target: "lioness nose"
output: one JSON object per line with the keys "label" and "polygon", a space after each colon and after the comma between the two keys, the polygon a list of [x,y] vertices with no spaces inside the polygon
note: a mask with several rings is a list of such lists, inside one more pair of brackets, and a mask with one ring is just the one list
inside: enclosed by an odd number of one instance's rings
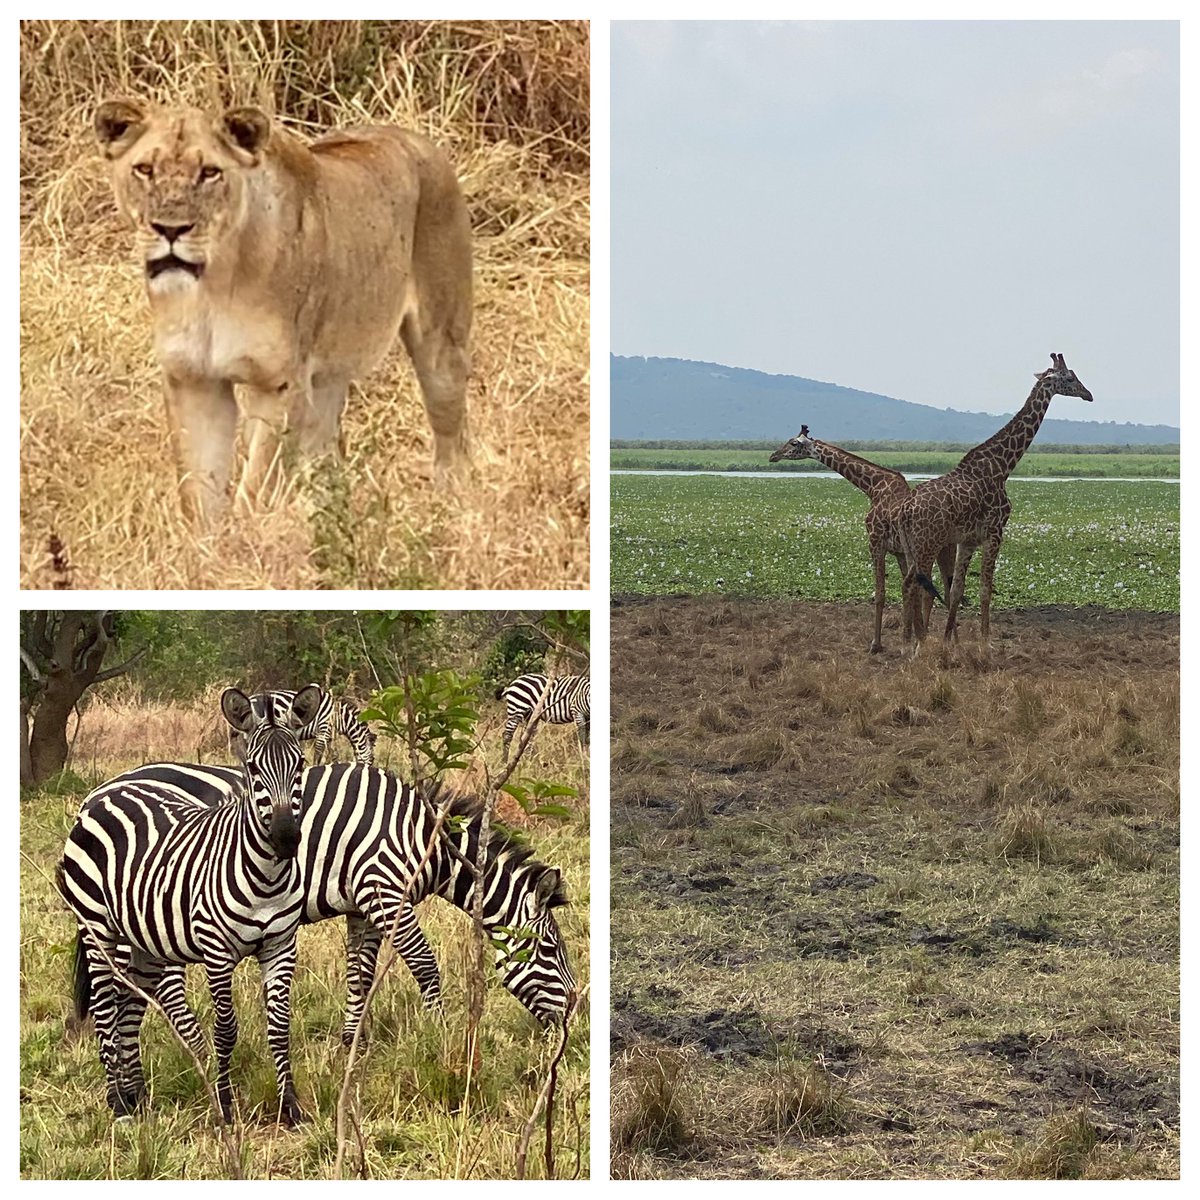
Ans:
{"label": "lioness nose", "polygon": [[193,224],[177,225],[170,225],[151,223],[152,229],[171,243],[191,230],[194,226]]}

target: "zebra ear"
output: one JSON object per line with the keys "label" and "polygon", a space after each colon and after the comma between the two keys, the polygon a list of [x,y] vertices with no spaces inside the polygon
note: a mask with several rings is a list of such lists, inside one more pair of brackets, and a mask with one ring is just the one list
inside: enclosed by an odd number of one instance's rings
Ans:
{"label": "zebra ear", "polygon": [[547,911],[555,907],[564,905],[568,902],[560,870],[553,868],[547,868],[539,878],[535,886],[535,894],[539,903],[540,910]]}
{"label": "zebra ear", "polygon": [[230,727],[243,732],[250,732],[254,725],[253,708],[250,700],[239,688],[229,687],[223,692],[221,698],[221,710]]}
{"label": "zebra ear", "polygon": [[292,704],[292,716],[299,726],[304,726],[310,723],[317,715],[322,697],[322,690],[317,684],[310,684],[295,695]]}

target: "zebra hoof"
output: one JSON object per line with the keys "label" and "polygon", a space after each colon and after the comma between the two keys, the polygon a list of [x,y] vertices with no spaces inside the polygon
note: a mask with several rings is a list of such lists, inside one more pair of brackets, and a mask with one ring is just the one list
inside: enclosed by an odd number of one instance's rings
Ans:
{"label": "zebra hoof", "polygon": [[286,1127],[293,1128],[307,1120],[306,1115],[298,1103],[294,1099],[281,1105],[280,1120]]}

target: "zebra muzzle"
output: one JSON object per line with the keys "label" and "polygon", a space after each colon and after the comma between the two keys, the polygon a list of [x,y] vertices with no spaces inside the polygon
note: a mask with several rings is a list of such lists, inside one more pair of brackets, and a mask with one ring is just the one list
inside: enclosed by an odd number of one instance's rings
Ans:
{"label": "zebra muzzle", "polygon": [[290,809],[275,809],[272,814],[268,835],[268,840],[279,859],[295,859],[300,839],[300,827]]}

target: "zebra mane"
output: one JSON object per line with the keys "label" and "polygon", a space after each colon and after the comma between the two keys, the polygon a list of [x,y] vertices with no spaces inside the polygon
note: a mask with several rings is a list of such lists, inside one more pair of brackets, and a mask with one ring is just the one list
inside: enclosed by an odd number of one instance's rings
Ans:
{"label": "zebra mane", "polygon": [[[559,872],[536,859],[532,847],[516,840],[507,830],[493,827],[490,831],[487,854],[488,862],[497,862],[503,859],[510,868],[523,868],[535,887],[543,877],[552,872],[558,877],[553,889],[543,900],[547,909],[568,904],[566,889]],[[459,792],[451,798],[447,811],[448,816],[465,818],[466,825],[476,825],[483,813],[484,803],[480,797]],[[426,800],[436,806],[442,785],[423,788]]]}

